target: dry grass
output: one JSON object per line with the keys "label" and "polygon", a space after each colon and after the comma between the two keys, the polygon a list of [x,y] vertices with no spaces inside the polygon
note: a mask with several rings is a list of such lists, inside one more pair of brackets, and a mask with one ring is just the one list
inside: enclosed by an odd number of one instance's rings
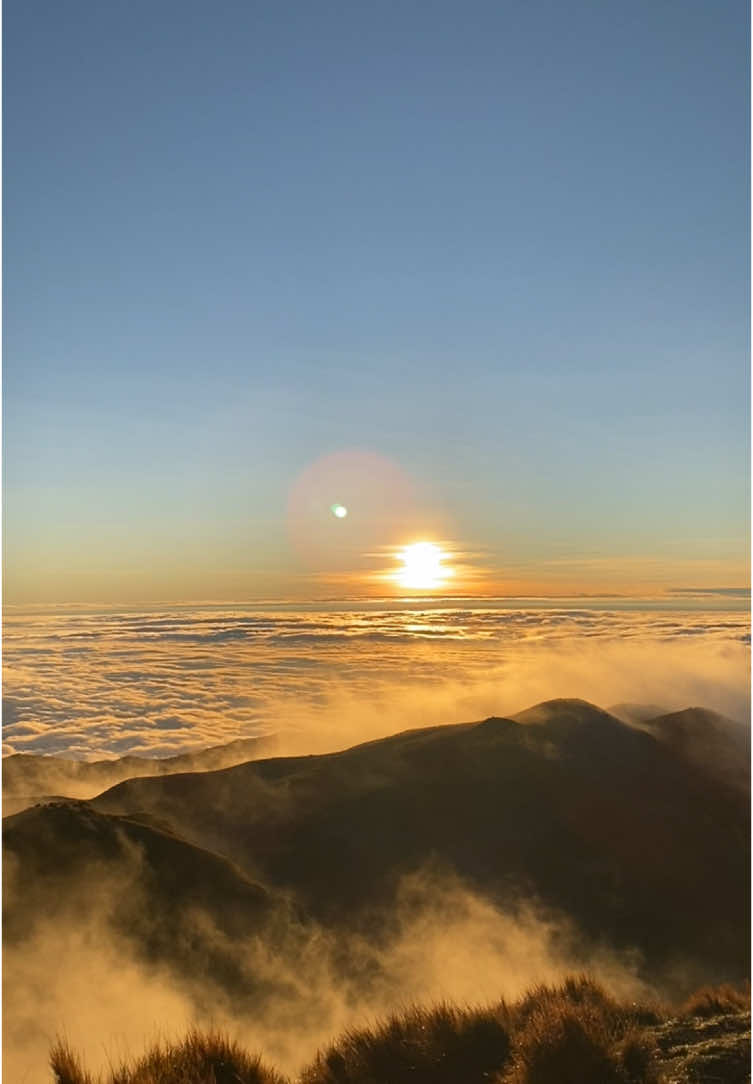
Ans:
{"label": "dry grass", "polygon": [[[193,1029],[179,1044],[158,1044],[137,1061],[111,1070],[106,1084],[286,1084],[284,1077],[264,1065],[259,1057],[250,1055],[236,1043],[215,1032],[203,1033]],[[59,1041],[52,1051],[51,1062],[55,1084],[94,1084],[92,1079],[66,1045]]]}
{"label": "dry grass", "polygon": [[500,1084],[653,1084],[661,1079],[654,1065],[654,1048],[642,1032],[635,1029],[624,1030],[616,1027],[590,1004],[574,1005],[552,1003],[534,1011],[515,1037],[509,1066],[498,1078]]}
{"label": "dry grass", "polygon": [[[414,1006],[389,1016],[372,1027],[347,1031],[322,1051],[299,1075],[300,1084],[491,1084],[657,1084],[662,1080],[649,1027],[667,1019],[670,1011],[654,1006],[618,1002],[590,977],[583,975],[569,978],[560,985],[535,987],[516,1003],[466,1009],[444,1003],[429,1008]],[[96,1082],[65,1042],[57,1041],[50,1055],[55,1084],[287,1084],[284,1077],[219,1033],[193,1030],[180,1043],[156,1045],[138,1060],[111,1070]],[[722,986],[701,988],[679,1009],[682,1017],[707,1016],[750,1009],[750,989]]]}
{"label": "dry grass", "polygon": [[319,1055],[301,1074],[301,1084],[371,1084],[384,1081],[394,1084],[452,1084],[461,1079],[468,1084],[485,1084],[507,1059],[510,1047],[509,1023],[505,1013],[487,1009],[462,1009],[442,1004],[429,1009],[414,1007],[392,1016],[374,1028],[348,1031]]}
{"label": "dry grass", "polygon": [[687,1017],[708,1017],[750,1010],[751,1001],[750,994],[750,983],[741,988],[726,984],[715,986],[704,986],[693,993],[681,1006],[680,1015]]}
{"label": "dry grass", "polygon": [[654,1048],[643,1028],[660,1020],[660,1011],[649,1006],[619,1003],[589,976],[582,975],[568,978],[560,986],[538,986],[523,997],[512,1009],[514,1035],[509,1063],[498,1078],[500,1084],[653,1084],[661,1079],[654,1065]]}
{"label": "dry grass", "polygon": [[567,977],[560,985],[541,985],[533,988],[516,1003],[513,1010],[518,1027],[525,1023],[534,1012],[551,1012],[564,1007],[597,1015],[613,1029],[624,1030],[629,1027],[657,1022],[660,1018],[660,1011],[649,1006],[635,1003],[626,1004],[617,1001],[597,982],[587,974]]}
{"label": "dry grass", "polygon": [[588,976],[575,976],[558,986],[538,986],[515,1004],[486,1009],[462,1010],[445,1005],[432,1010],[412,1009],[375,1027],[347,1033],[323,1052],[302,1074],[302,1084],[435,1084],[471,1084],[495,1079],[501,1084],[656,1084],[661,1079],[654,1060],[654,1046],[643,1029],[661,1018],[660,1011],[649,1006],[619,1004]]}
{"label": "dry grass", "polygon": [[81,1061],[64,1040],[58,1039],[53,1046],[50,1052],[50,1063],[55,1084],[94,1084],[91,1076],[85,1069]]}

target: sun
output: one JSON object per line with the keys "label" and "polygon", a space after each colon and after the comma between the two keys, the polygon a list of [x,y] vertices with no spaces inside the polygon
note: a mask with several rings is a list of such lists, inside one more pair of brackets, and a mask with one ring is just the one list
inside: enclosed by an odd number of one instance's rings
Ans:
{"label": "sun", "polygon": [[446,555],[437,544],[427,541],[412,543],[396,555],[403,565],[396,575],[397,582],[406,589],[427,590],[440,587],[452,572],[441,564]]}

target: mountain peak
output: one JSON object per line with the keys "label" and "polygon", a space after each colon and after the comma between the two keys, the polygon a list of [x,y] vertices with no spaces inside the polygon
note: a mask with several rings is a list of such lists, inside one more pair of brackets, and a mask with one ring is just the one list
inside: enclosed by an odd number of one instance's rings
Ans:
{"label": "mountain peak", "polygon": [[576,698],[557,698],[542,702],[510,717],[515,721],[527,725],[545,725],[553,723],[568,727],[588,725],[597,722],[604,723],[619,724],[619,720],[601,708],[585,700]]}

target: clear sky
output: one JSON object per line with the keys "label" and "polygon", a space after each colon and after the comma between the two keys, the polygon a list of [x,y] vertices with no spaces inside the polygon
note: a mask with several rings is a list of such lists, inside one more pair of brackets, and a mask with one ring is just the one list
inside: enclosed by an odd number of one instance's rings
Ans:
{"label": "clear sky", "polygon": [[[7,602],[225,599],[382,590],[376,574],[395,563],[388,547],[433,538],[457,555],[453,589],[524,593],[741,586],[748,578],[749,277],[748,5],[740,0],[377,2],[6,0],[4,7],[4,331],[5,595]],[[347,518],[328,511],[336,501],[348,505]]]}

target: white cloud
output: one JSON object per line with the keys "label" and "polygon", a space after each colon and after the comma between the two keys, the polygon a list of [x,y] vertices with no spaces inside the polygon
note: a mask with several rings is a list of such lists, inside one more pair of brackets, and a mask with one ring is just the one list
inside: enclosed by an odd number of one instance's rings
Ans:
{"label": "white cloud", "polygon": [[748,621],[743,612],[639,610],[617,602],[610,612],[584,604],[534,609],[456,607],[416,610],[398,608],[301,612],[179,607],[164,611],[83,613],[79,610],[9,615],[5,623],[4,751],[67,753],[90,758],[127,753],[165,755],[258,733],[279,732],[285,749],[311,751],[339,746],[412,726],[459,721],[515,711],[552,696],[578,696],[608,706],[611,702],[644,700],[676,708],[699,703],[739,718],[748,718]]}

